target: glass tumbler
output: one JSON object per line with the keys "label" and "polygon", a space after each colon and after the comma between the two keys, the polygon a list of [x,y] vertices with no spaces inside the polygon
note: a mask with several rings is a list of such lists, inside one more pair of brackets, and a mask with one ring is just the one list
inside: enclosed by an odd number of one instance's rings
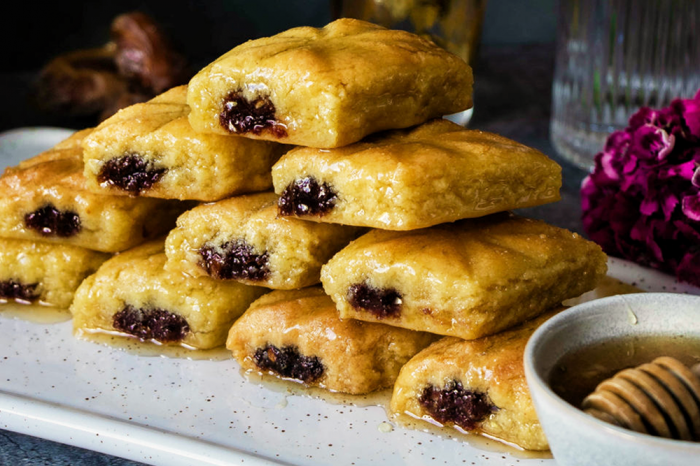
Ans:
{"label": "glass tumbler", "polygon": [[641,107],[663,107],[676,97],[691,98],[700,88],[700,2],[692,0],[560,0],[558,4],[558,34],[553,85],[552,116],[550,127],[553,145],[562,156],[585,169],[592,167],[594,155],[602,149],[609,133],[624,128],[630,116]]}
{"label": "glass tumbler", "polygon": [[[427,38],[443,48],[453,53],[472,65],[480,37],[486,0],[333,0],[334,16],[355,18],[375,23],[388,28],[406,30]],[[471,117],[472,109],[447,117],[460,124],[466,125]]]}

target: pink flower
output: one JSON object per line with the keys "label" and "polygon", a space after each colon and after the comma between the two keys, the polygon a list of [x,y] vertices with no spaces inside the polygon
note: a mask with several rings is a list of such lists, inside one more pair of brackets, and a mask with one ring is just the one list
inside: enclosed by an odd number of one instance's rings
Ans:
{"label": "pink flower", "polygon": [[642,108],[630,118],[628,127],[609,136],[603,151],[596,155],[594,168],[583,184],[581,190],[584,229],[592,240],[600,244],[607,253],[623,257],[645,265],[675,273],[679,279],[700,286],[700,172],[697,168],[700,163],[700,92],[692,99],[676,99],[667,108],[657,109]]}
{"label": "pink flower", "polygon": [[682,100],[683,108],[683,120],[691,135],[696,138],[700,138],[700,90],[693,99]]}

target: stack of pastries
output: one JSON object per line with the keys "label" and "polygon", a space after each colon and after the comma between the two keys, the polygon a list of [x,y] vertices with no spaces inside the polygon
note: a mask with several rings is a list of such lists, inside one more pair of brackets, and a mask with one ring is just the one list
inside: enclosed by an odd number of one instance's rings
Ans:
{"label": "stack of pastries", "polygon": [[[561,168],[538,151],[493,134],[467,130],[439,117],[471,108],[472,74],[466,63],[419,36],[343,18],[321,29],[298,28],[240,45],[199,72],[187,86],[172,89],[150,101],[124,109],[94,129],[81,132],[47,152],[6,171],[0,181],[0,235],[4,238],[0,255],[0,296],[71,307],[76,332],[105,332],[204,349],[226,344],[242,367],[346,393],[361,394],[394,386],[391,411],[468,431],[478,431],[533,450],[547,449],[524,379],[522,357],[525,342],[537,326],[562,309],[561,302],[593,289],[606,272],[606,258],[598,246],[571,232],[511,214],[510,210],[558,201],[561,184]],[[55,255],[67,258],[65,263],[46,262]]]}

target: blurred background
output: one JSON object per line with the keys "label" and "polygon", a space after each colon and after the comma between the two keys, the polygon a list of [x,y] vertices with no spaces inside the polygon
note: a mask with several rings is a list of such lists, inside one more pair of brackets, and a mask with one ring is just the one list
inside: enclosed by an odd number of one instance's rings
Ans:
{"label": "blurred background", "polygon": [[[341,8],[334,0],[299,0],[256,2],[237,0],[198,2],[154,0],[147,2],[126,0],[118,2],[78,2],[42,3],[40,7],[34,2],[3,2],[0,9],[4,24],[0,31],[0,40],[9,48],[0,64],[0,91],[5,107],[13,110],[0,113],[0,131],[23,126],[57,126],[77,128],[94,125],[96,119],[72,116],[62,113],[39,111],[35,101],[36,90],[33,86],[41,69],[59,55],[79,50],[103,47],[110,39],[110,26],[115,17],[123,13],[141,11],[151,17],[169,38],[173,48],[186,58],[191,70],[195,71],[235,46],[247,40],[272,35],[292,27],[304,25],[319,27],[331,21]],[[508,74],[510,60],[520,60],[520,54],[507,52],[524,47],[541,50],[538,54],[540,63],[532,64],[537,68],[546,67],[547,77],[551,74],[556,29],[555,0],[489,0],[486,4],[479,36],[481,47],[474,66],[478,69],[480,58],[494,56],[498,74]],[[491,109],[496,110],[507,102],[479,99],[481,116],[486,118]],[[477,92],[487,92],[490,84],[476,75]],[[543,109],[549,106],[549,86],[543,84]],[[437,0],[435,4],[446,4],[446,0]]]}
{"label": "blurred background", "polygon": [[[295,26],[322,26],[332,20],[333,0],[298,0],[255,2],[243,0],[211,1],[169,1],[159,0],[143,1],[123,0],[118,2],[45,2],[39,7],[33,2],[4,2],[0,9],[4,19],[0,34],[0,40],[10,48],[0,63],[0,72],[37,70],[58,54],[73,50],[100,46],[109,40],[109,25],[118,14],[138,10],[150,15],[167,31],[179,49],[196,65],[201,67],[243,41],[274,34]],[[488,45],[523,43],[554,43],[556,33],[555,0],[489,0],[486,4],[482,43]]]}

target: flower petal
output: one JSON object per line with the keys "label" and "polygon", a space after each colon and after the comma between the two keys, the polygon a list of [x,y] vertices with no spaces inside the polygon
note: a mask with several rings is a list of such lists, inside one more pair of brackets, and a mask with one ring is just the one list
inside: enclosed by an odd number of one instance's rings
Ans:
{"label": "flower petal", "polygon": [[693,98],[695,99],[687,99],[682,101],[683,103],[684,110],[682,114],[683,120],[691,135],[696,138],[700,138],[700,99]]}
{"label": "flower petal", "polygon": [[675,143],[675,137],[662,129],[651,125],[645,125],[638,128],[633,134],[629,149],[632,154],[641,159],[656,159],[661,160],[667,157],[673,148]]}
{"label": "flower petal", "polygon": [[691,180],[692,185],[696,187],[700,187],[700,170],[696,169],[698,168],[696,167],[693,172],[693,174]]}
{"label": "flower petal", "polygon": [[700,221],[700,196],[696,195],[692,195],[683,197],[682,202],[682,212],[690,219],[694,221]]}

